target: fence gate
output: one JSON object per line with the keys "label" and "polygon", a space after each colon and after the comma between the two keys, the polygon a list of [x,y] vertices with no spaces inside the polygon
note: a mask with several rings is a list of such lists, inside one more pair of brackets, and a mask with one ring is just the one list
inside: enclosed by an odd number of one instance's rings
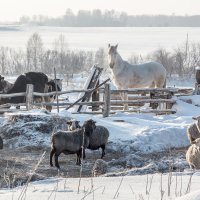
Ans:
{"label": "fence gate", "polygon": [[[94,65],[91,70],[91,71],[90,75],[85,83],[84,88],[84,90],[92,89],[96,87],[99,81],[100,76],[103,70],[103,68],[98,67],[95,65]],[[86,93],[81,93],[78,98],[80,98],[84,96],[85,94],[85,97],[79,102],[89,102],[90,99],[92,95],[91,93],[84,94]],[[87,108],[87,106],[83,105],[78,105],[80,106],[76,106],[74,110],[76,112],[84,112]]]}

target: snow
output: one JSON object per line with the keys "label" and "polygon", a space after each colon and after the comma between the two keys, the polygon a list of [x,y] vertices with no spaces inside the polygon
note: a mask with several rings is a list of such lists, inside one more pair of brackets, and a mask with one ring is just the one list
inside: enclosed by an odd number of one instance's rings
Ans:
{"label": "snow", "polygon": [[192,192],[181,197],[175,199],[178,200],[199,200],[200,198],[200,190],[198,190],[193,192]]}
{"label": "snow", "polygon": [[[200,115],[200,102],[198,94],[193,96],[177,97],[177,103],[173,107],[177,112],[172,115],[166,115],[158,116],[154,114],[128,113],[119,112],[103,119],[102,115],[73,114],[69,111],[61,110],[58,115],[54,109],[53,115],[40,110],[33,110],[27,114],[36,115],[44,117],[51,115],[67,118],[72,118],[78,120],[82,123],[86,120],[91,118],[97,122],[97,125],[102,125],[108,128],[110,134],[108,147],[126,153],[127,157],[123,158],[130,161],[130,167],[133,161],[143,159],[134,153],[137,152],[146,153],[153,153],[174,148],[185,148],[190,144],[186,132],[187,127],[194,121],[191,117]],[[170,197],[167,196],[169,179],[169,174],[159,174],[132,176],[132,174],[140,174],[137,169],[129,169],[125,173],[115,173],[115,176],[119,175],[119,177],[111,177],[85,178],[81,179],[80,193],[77,193],[79,179],[75,178],[60,178],[60,176],[47,180],[30,183],[26,192],[26,199],[62,199],[66,198],[71,200],[76,199],[84,199],[84,196],[87,195],[85,199],[113,199],[122,180],[117,199],[127,200],[130,199],[142,199],[142,195],[146,199],[153,199],[151,200],[161,199],[161,181],[163,187],[164,195],[164,199],[172,199],[183,200],[188,199],[193,200],[200,199],[199,182],[200,173],[196,172],[192,177],[191,189],[191,193],[183,196],[186,192],[192,172],[188,171],[177,173],[173,173],[172,180],[171,193]],[[37,141],[42,141],[42,145],[46,146],[50,146],[49,134],[45,136],[33,130],[27,129],[25,136],[19,136],[20,144],[16,143],[15,148],[31,144],[38,145]],[[4,200],[17,199],[21,193],[23,187],[20,187],[12,189],[0,189],[0,199]],[[157,168],[158,164],[149,163],[141,169],[140,169],[144,175],[146,170],[150,171]],[[76,82],[80,83],[84,83],[84,78],[76,77],[70,89],[77,86]],[[153,179],[152,186],[148,185],[150,191],[149,196],[146,192],[147,177]],[[174,161],[181,169],[181,164],[187,165],[183,159]],[[76,95],[69,94],[69,100],[73,102],[76,98]],[[7,124],[7,118],[0,118],[0,124]],[[163,165],[168,162],[167,158],[163,158],[163,162],[158,165]],[[93,185],[94,193],[89,193],[93,181]],[[25,138],[32,138],[31,142]],[[116,167],[113,160],[113,168]],[[124,174],[130,176],[120,176]],[[20,114],[25,115],[22,111]],[[190,103],[186,102],[190,99]],[[181,199],[177,197],[182,196]],[[190,81],[185,83],[191,83]]]}
{"label": "snow", "polygon": [[133,27],[61,27],[27,26],[19,26],[19,30],[13,31],[0,31],[0,46],[7,46],[16,49],[20,49],[24,50],[26,48],[26,44],[31,35],[36,32],[40,34],[45,48],[53,49],[53,43],[61,34],[65,36],[69,49],[74,50],[96,51],[101,47],[107,49],[107,43],[115,44],[119,43],[120,47],[120,52],[126,59],[134,53],[138,55],[145,55],[158,49],[159,48],[163,48],[168,50],[172,50],[178,46],[185,43],[187,34],[189,35],[189,41],[196,43],[200,41],[199,37],[200,31],[199,27]]}
{"label": "snow", "polygon": [[192,123],[192,116],[200,114],[200,108],[190,104],[177,100],[177,104],[175,107],[177,113],[173,115],[168,115],[158,116],[151,114],[138,114],[122,113],[118,112],[117,114],[112,115],[108,118],[102,118],[102,116],[81,115],[71,114],[68,112],[62,110],[61,115],[65,115],[69,117],[74,118],[82,123],[87,119],[91,118],[96,121],[97,121],[97,125],[104,125],[110,131],[110,135],[109,140],[116,144],[114,146],[122,146],[127,147],[122,150],[126,152],[133,151],[139,151],[147,153],[159,151],[176,147],[188,147],[189,143],[186,133],[186,129],[188,125]]}
{"label": "snow", "polygon": [[[114,177],[84,178],[81,179],[77,178],[55,178],[29,183],[27,190],[23,193],[25,186],[18,187],[13,189],[8,189],[0,190],[0,198],[3,200],[19,199],[20,195],[22,196],[24,193],[26,199],[34,200],[43,199],[68,199],[72,200],[83,199],[93,199],[97,200],[106,199],[131,200],[134,199],[138,200],[142,197],[146,200],[146,199],[153,200],[161,199],[161,188],[164,193],[163,195],[163,199],[174,199],[179,196],[183,195],[192,190],[192,194],[187,194],[186,196],[181,198],[177,198],[177,200],[199,200],[199,173],[193,174],[191,181],[191,187],[188,187],[190,181],[191,175],[186,173],[184,174],[177,173],[173,173],[171,177],[167,174],[155,174],[147,176],[130,176]],[[171,185],[168,187],[169,180],[171,180]],[[79,180],[80,182],[80,188],[79,185]]]}
{"label": "snow", "polygon": [[[67,111],[62,108],[59,114],[56,113],[56,108],[53,112],[53,115],[57,115],[66,118],[72,118],[78,120],[81,124],[87,119],[91,118],[97,122],[97,125],[103,125],[109,129],[110,133],[109,141],[112,148],[119,149],[125,153],[134,152],[151,153],[173,148],[186,147],[190,144],[186,134],[186,130],[188,126],[193,122],[192,117],[194,116],[198,116],[200,112],[200,101],[198,95],[194,95],[192,96],[183,96],[176,98],[177,104],[172,108],[176,110],[176,114],[172,115],[168,115],[156,116],[155,114],[127,113],[118,112],[114,114],[107,118],[103,118],[102,115],[91,115],[83,114],[79,115],[70,113],[73,109]],[[80,75],[74,75],[74,79],[70,81],[69,87],[64,82],[64,90],[71,89],[80,89],[85,81],[87,77]],[[31,135],[38,135],[43,143],[44,146],[49,146],[50,144],[49,136],[45,137],[42,136],[34,130],[32,132],[29,128],[26,132]],[[61,95],[65,98],[68,97],[70,102],[74,102],[79,94],[71,94],[65,95]],[[28,114],[41,115],[49,115],[49,113],[45,113],[39,110],[33,110]],[[174,83],[179,83],[180,80],[173,79],[173,81],[168,81],[168,86],[170,86]],[[189,86],[193,85],[193,78],[184,82]],[[6,124],[5,118],[1,119],[1,123],[5,122]],[[24,138],[20,140],[24,142],[23,143],[27,142]],[[191,103],[187,103],[187,99],[191,101]],[[9,77],[9,80],[12,80],[12,77]],[[36,140],[34,144],[37,144]],[[21,143],[20,146],[24,146]],[[17,148],[17,145],[14,146]]]}

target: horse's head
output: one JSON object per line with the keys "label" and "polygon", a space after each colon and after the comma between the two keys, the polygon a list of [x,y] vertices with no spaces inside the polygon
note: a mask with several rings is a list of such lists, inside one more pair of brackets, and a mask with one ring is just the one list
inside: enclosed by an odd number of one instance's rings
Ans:
{"label": "horse's head", "polygon": [[116,59],[117,51],[118,44],[114,46],[111,46],[109,43],[108,46],[108,55],[109,65],[111,69],[112,67],[112,70],[115,64]]}

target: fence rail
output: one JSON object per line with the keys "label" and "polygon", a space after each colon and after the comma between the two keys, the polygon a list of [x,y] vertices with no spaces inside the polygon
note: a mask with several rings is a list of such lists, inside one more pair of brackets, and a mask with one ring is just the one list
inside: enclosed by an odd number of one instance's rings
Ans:
{"label": "fence rail", "polygon": [[[7,98],[23,96],[26,98],[25,102],[15,104],[13,103],[7,103],[0,106],[0,112],[13,112],[17,109],[8,109],[8,107],[15,106],[25,106],[25,110],[30,110],[34,106],[54,106],[61,107],[67,109],[71,108],[75,105],[82,106],[84,105],[90,107],[94,107],[98,109],[94,111],[74,112],[76,113],[99,114],[103,114],[104,118],[108,116],[119,111],[122,112],[130,112],[147,113],[164,114],[175,113],[176,111],[172,109],[172,105],[177,101],[171,98],[175,95],[184,94],[191,94],[193,90],[184,88],[147,88],[141,89],[141,88],[122,90],[111,90],[109,85],[106,80],[95,88],[86,90],[73,90],[44,93],[33,92],[33,86],[28,84],[26,92],[17,93],[9,94],[0,94],[0,100]],[[59,95],[74,93],[83,93],[88,94],[93,92],[98,89],[98,94],[103,96],[102,100],[96,101],[84,102],[80,102],[80,99],[73,103],[69,102],[59,102],[59,98],[57,103],[51,102],[45,102],[37,103],[33,101],[34,96],[43,97],[48,97],[54,95],[61,96]],[[132,106],[142,105],[148,103],[154,105],[159,105],[163,104],[166,105],[162,108],[151,109],[153,108],[146,108],[145,110],[142,108],[131,108],[128,110],[122,110],[122,106],[125,104]],[[125,93],[129,95],[128,100],[121,100],[120,93]],[[145,94],[147,96],[141,96]],[[105,86],[102,88],[103,84]]]}

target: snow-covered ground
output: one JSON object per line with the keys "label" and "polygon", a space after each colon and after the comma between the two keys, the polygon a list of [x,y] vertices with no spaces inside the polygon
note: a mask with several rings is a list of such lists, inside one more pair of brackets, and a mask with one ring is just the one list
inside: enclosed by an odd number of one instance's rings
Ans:
{"label": "snow-covered ground", "polygon": [[[176,98],[177,104],[172,108],[176,110],[176,114],[170,115],[166,115],[156,116],[155,114],[125,113],[119,112],[107,118],[103,118],[102,115],[73,114],[65,109],[61,109],[60,113],[58,115],[66,118],[72,118],[80,121],[81,124],[87,119],[91,118],[97,122],[97,125],[103,125],[109,129],[110,133],[109,139],[112,143],[114,148],[118,148],[124,152],[139,151],[144,153],[148,153],[172,148],[187,147],[189,143],[186,133],[187,126],[193,122],[192,117],[200,115],[200,107],[197,106],[200,105],[200,99],[198,95],[190,96]],[[76,89],[81,89],[86,81],[87,75],[83,76],[79,75],[74,75],[74,78],[69,81],[69,85],[67,85],[65,81],[63,85],[63,90]],[[186,87],[190,88],[194,86],[194,79],[184,80],[170,79],[167,86],[172,87],[174,83],[177,85],[181,85],[180,82]],[[71,93],[63,96],[63,98],[68,97],[70,102],[74,102],[78,98],[78,93]],[[31,114],[38,115],[42,114],[47,116],[49,115],[39,110],[33,110]],[[50,139],[44,137],[43,139],[47,146]],[[8,77],[8,81],[14,82],[13,77]],[[193,104],[189,104],[185,102],[188,98]],[[107,75],[102,77],[102,79],[106,79]],[[52,111],[57,115],[57,110]],[[73,109],[69,110],[73,112]],[[32,133],[35,135],[35,132]]]}
{"label": "snow-covered ground", "polygon": [[[113,177],[83,178],[82,179],[76,178],[54,178],[46,180],[34,182],[29,184],[28,187],[25,186],[12,189],[8,189],[0,190],[0,199],[2,200],[25,199],[29,200],[48,199],[55,199],[59,200],[64,199],[77,200],[82,199],[93,200],[101,200],[103,199],[108,200],[112,199],[125,200],[157,200],[162,199],[169,200],[173,200],[177,198],[177,200],[200,200],[199,179],[199,172],[192,176],[189,174],[180,174],[176,173],[171,176],[168,174],[155,174],[147,176],[133,176]],[[188,197],[184,195],[190,192],[191,190],[192,192]],[[183,196],[182,199],[178,197]]]}
{"label": "snow-covered ground", "polygon": [[41,36],[44,48],[48,48],[52,49],[55,41],[61,34],[65,36],[69,49],[74,50],[96,51],[100,47],[107,49],[108,43],[115,44],[119,43],[122,56],[127,58],[133,53],[140,55],[145,55],[159,48],[167,49],[168,50],[172,50],[181,44],[185,43],[187,35],[189,35],[189,41],[196,43],[200,42],[199,36],[200,32],[200,27],[56,27],[34,26],[26,26],[12,27],[17,30],[10,31],[5,27],[5,31],[0,31],[0,46],[10,47],[16,49],[20,49],[25,50],[27,42],[31,35],[36,32]]}
{"label": "snow-covered ground", "polygon": [[[97,125],[103,125],[108,128],[110,132],[109,143],[109,148],[111,148],[125,153],[130,156],[125,159],[131,159],[137,151],[145,154],[158,152],[175,148],[186,148],[189,144],[186,132],[187,126],[193,122],[192,117],[200,115],[200,100],[199,96],[189,96],[185,97],[177,97],[177,103],[173,108],[177,111],[176,114],[170,115],[165,115],[157,116],[153,114],[127,113],[123,113],[119,112],[107,118],[103,118],[102,115],[88,115],[84,114],[78,115],[62,109],[58,115],[54,109],[54,115],[76,119],[82,123],[87,119],[91,118],[97,122]],[[162,175],[160,174],[148,175],[149,181],[147,185],[147,175],[137,176],[111,177],[87,178],[82,179],[79,194],[77,192],[79,179],[62,179],[58,178],[32,183],[28,187],[26,194],[26,199],[62,199],[66,198],[71,200],[76,199],[127,199],[125,200],[132,199],[150,199],[154,200],[161,199],[161,182],[164,193],[164,199],[174,199],[186,193],[190,178],[191,171],[187,171],[174,174],[173,173],[171,191],[168,198],[168,192],[169,174]],[[16,188],[13,190],[0,190],[0,199],[4,199],[8,200],[13,199],[18,199],[22,191],[23,187],[21,188]],[[68,87],[65,83],[65,89],[80,89],[85,81],[85,78],[75,77]],[[199,173],[196,173],[192,176],[191,191],[199,189],[200,178],[199,177]],[[195,192],[192,197],[183,197],[178,199],[187,199],[194,200],[200,199],[200,192]],[[50,145],[49,134],[45,137],[40,137],[40,143],[43,139],[43,145]],[[194,86],[193,80],[185,82],[185,86],[190,87]],[[32,135],[35,140],[34,131],[31,133],[29,129],[28,136],[29,141]],[[77,96],[73,95],[69,95],[69,100],[74,101]],[[37,110],[33,110],[32,113],[36,115],[41,112]],[[2,117],[1,124],[8,123]],[[91,185],[93,181],[93,192],[89,193],[91,190]],[[174,81],[170,86],[176,83],[176,86],[181,84]],[[146,194],[146,187],[149,192],[149,194]],[[186,102],[189,98],[190,104]],[[152,177],[152,185],[150,185],[151,179]],[[195,195],[199,197],[194,198]],[[126,173],[130,175],[132,173]],[[119,191],[117,192],[119,186]]]}

